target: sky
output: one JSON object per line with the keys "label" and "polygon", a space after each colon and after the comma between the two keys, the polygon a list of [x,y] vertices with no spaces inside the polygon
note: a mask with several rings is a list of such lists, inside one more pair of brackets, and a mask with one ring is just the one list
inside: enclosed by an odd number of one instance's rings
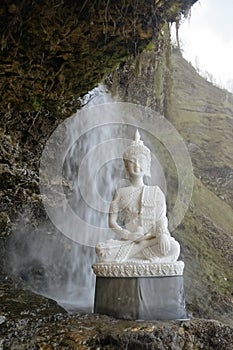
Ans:
{"label": "sky", "polygon": [[233,90],[233,0],[226,0],[222,1],[218,0],[201,0],[194,4],[191,10],[191,15],[190,19],[186,19],[179,29],[179,36],[183,55],[187,60],[191,62],[194,67],[199,69],[202,73],[208,72],[213,78],[213,80],[217,85]]}

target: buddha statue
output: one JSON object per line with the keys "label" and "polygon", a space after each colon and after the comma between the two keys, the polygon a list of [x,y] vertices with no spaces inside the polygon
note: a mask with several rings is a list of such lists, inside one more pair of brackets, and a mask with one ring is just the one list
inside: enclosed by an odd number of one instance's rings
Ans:
{"label": "buddha statue", "polygon": [[130,181],[130,186],[117,189],[110,204],[109,219],[109,227],[119,235],[120,239],[110,239],[104,242],[97,243],[96,250],[100,263],[113,262],[134,262],[171,263],[177,261],[180,253],[180,245],[170,234],[168,228],[168,221],[166,215],[166,202],[164,194],[158,186],[146,186],[143,181],[144,175],[150,176],[151,156],[150,151],[143,143],[137,130],[135,135],[135,139],[129,147],[124,152],[123,157],[125,168]]}

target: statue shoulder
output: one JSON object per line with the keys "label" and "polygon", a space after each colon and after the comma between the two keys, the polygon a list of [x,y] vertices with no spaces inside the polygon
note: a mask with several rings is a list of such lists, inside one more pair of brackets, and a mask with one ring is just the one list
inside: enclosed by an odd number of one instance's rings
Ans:
{"label": "statue shoulder", "polygon": [[118,199],[116,198],[120,198],[118,197],[122,194],[121,193],[120,189],[116,189],[113,195],[113,200]]}
{"label": "statue shoulder", "polygon": [[165,195],[161,189],[158,185],[152,186],[150,186],[144,185],[144,191],[150,193],[150,195],[151,195],[159,199],[165,199]]}
{"label": "statue shoulder", "polygon": [[164,194],[160,187],[157,185],[152,186],[146,185],[144,185],[144,188],[148,191],[154,191],[155,192]]}
{"label": "statue shoulder", "polygon": [[123,199],[125,195],[125,193],[124,188],[118,188],[120,189],[116,189],[113,196],[110,206],[110,212],[113,213],[117,213],[119,210],[121,206],[122,197]]}
{"label": "statue shoulder", "polygon": [[121,187],[119,188],[115,191],[114,196],[116,198],[120,198],[125,196],[128,195],[129,190],[130,192],[130,187]]}

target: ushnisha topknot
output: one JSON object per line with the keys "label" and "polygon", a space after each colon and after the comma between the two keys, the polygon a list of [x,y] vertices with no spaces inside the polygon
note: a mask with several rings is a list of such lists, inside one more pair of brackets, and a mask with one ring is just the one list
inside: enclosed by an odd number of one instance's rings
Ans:
{"label": "ushnisha topknot", "polygon": [[138,129],[137,129],[135,133],[135,137],[134,140],[131,145],[127,147],[123,155],[123,160],[125,161],[134,159],[141,155],[145,156],[146,160],[146,166],[144,170],[146,176],[150,176],[151,158],[151,154],[150,150],[146,147],[140,137],[140,135]]}

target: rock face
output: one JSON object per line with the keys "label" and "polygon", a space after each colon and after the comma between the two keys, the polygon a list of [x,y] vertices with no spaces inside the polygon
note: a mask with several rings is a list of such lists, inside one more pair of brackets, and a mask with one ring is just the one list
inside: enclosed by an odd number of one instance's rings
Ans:
{"label": "rock face", "polygon": [[[0,322],[1,331],[0,336],[0,345],[1,349],[7,349],[18,348],[25,349],[26,343],[28,342],[25,336],[25,332],[29,331],[27,336],[31,336],[36,328],[46,324],[55,316],[60,317],[68,313],[54,301],[40,295],[35,294],[28,290],[22,289],[16,286],[12,287],[12,283],[6,282],[0,282],[0,301],[1,305]],[[15,339],[19,339],[16,341],[17,345],[15,343]]]}
{"label": "rock face", "polygon": [[171,71],[171,55],[170,30],[168,24],[164,23],[162,31],[159,48],[153,42],[139,55],[135,58],[130,58],[118,66],[116,70],[111,73],[106,80],[106,84],[108,84],[114,96],[121,101],[136,103],[148,106],[164,115],[165,113],[170,81],[169,78]]}
{"label": "rock face", "polygon": [[1,27],[1,51],[0,68],[2,72],[0,88],[1,103],[3,110],[39,111],[43,105],[48,109],[63,114],[60,108],[65,109],[76,98],[86,93],[102,80],[103,76],[128,55],[135,55],[142,50],[154,36],[157,37],[165,20],[171,23],[187,12],[196,0],[165,0],[151,1],[139,0],[136,5],[133,0],[108,1],[102,0],[97,2],[89,1],[49,1],[29,0],[18,4],[12,1],[3,1],[1,5],[0,19]]}
{"label": "rock face", "polygon": [[196,349],[221,350],[232,350],[233,335],[233,331],[232,327],[213,320],[197,320],[182,322],[140,322],[116,320],[105,316],[82,314],[84,315],[63,316],[59,315],[42,319],[39,322],[32,319],[28,324],[25,319],[18,323],[16,328],[9,327],[10,323],[8,321],[8,329],[6,328],[7,324],[6,319],[0,318],[3,327],[1,343],[2,348],[7,349],[83,349],[90,349],[123,350],[127,349],[136,350],[142,350],[146,349],[154,350],[159,349],[163,350],[167,349],[176,350]]}

